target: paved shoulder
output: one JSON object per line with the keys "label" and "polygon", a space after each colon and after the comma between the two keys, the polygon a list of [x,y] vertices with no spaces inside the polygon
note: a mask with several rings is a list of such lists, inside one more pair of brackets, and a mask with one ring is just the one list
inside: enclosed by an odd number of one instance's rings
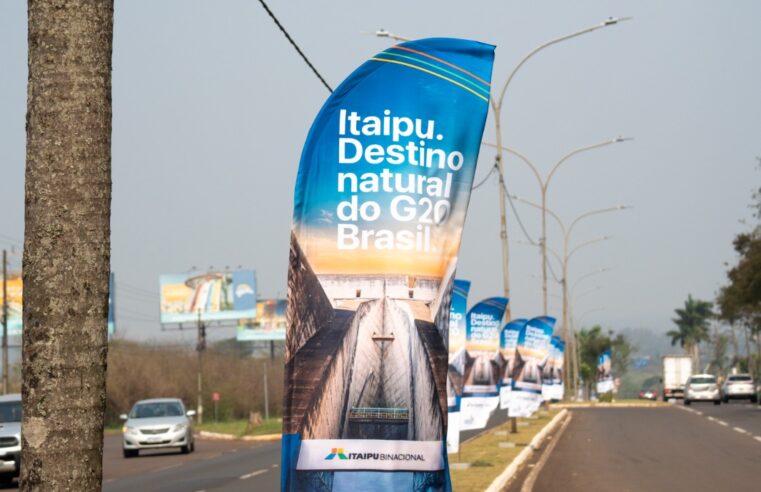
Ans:
{"label": "paved shoulder", "polygon": [[759,478],[759,465],[761,461],[761,443],[727,428],[674,408],[656,408],[650,409],[633,408],[629,409],[575,409],[572,421],[538,477],[534,491],[552,491],[556,490],[588,492],[617,490],[624,491],[672,491],[679,490],[704,491],[753,489]]}

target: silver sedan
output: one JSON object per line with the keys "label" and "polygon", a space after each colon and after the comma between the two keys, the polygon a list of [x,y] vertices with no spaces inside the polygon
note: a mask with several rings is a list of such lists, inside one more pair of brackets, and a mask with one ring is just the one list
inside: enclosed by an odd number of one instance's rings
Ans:
{"label": "silver sedan", "polygon": [[195,410],[186,411],[181,399],[172,398],[162,398],[137,401],[129,414],[120,416],[125,422],[123,428],[123,453],[125,458],[136,457],[141,449],[154,449],[177,448],[186,454],[194,451],[194,442],[191,417],[195,416]]}

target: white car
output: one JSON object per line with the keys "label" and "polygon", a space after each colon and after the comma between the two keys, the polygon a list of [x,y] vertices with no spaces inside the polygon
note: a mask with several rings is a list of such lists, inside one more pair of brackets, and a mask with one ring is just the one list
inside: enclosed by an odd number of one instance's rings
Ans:
{"label": "white car", "polygon": [[757,403],[757,396],[755,386],[752,377],[748,374],[736,374],[728,376],[722,387],[723,402],[727,403],[731,399],[748,399],[753,403]]}
{"label": "white car", "polygon": [[692,402],[699,401],[710,401],[717,405],[721,405],[721,394],[715,376],[710,374],[693,374],[687,381],[684,392],[684,404],[689,406]]}
{"label": "white car", "polygon": [[20,468],[21,438],[22,403],[20,394],[0,395],[0,483],[10,483],[14,478],[19,476]]}
{"label": "white car", "polygon": [[186,411],[185,407],[180,399],[172,398],[162,398],[137,401],[128,415],[120,415],[125,422],[123,428],[123,454],[125,458],[137,457],[141,449],[156,449],[177,448],[186,454],[194,451],[194,441],[191,418],[197,413],[192,410]]}

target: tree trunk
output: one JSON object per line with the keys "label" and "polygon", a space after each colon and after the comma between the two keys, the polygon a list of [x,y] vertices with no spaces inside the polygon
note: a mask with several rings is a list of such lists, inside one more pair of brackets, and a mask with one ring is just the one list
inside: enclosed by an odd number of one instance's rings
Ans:
{"label": "tree trunk", "polygon": [[113,0],[28,0],[28,43],[27,158],[25,190],[25,233],[23,267],[24,296],[23,311],[23,399],[21,491],[101,491],[106,356],[110,247],[111,157],[111,62],[113,27]]}

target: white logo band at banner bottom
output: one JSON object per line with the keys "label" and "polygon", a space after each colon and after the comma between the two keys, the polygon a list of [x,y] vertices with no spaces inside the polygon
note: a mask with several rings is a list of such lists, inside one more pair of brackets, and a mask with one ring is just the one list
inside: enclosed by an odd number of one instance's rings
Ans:
{"label": "white logo band at banner bottom", "polygon": [[315,440],[302,440],[297,465],[297,470],[328,470],[332,471],[351,470],[414,471],[435,471],[444,469],[443,450],[443,441],[406,441],[345,439],[341,440]]}

